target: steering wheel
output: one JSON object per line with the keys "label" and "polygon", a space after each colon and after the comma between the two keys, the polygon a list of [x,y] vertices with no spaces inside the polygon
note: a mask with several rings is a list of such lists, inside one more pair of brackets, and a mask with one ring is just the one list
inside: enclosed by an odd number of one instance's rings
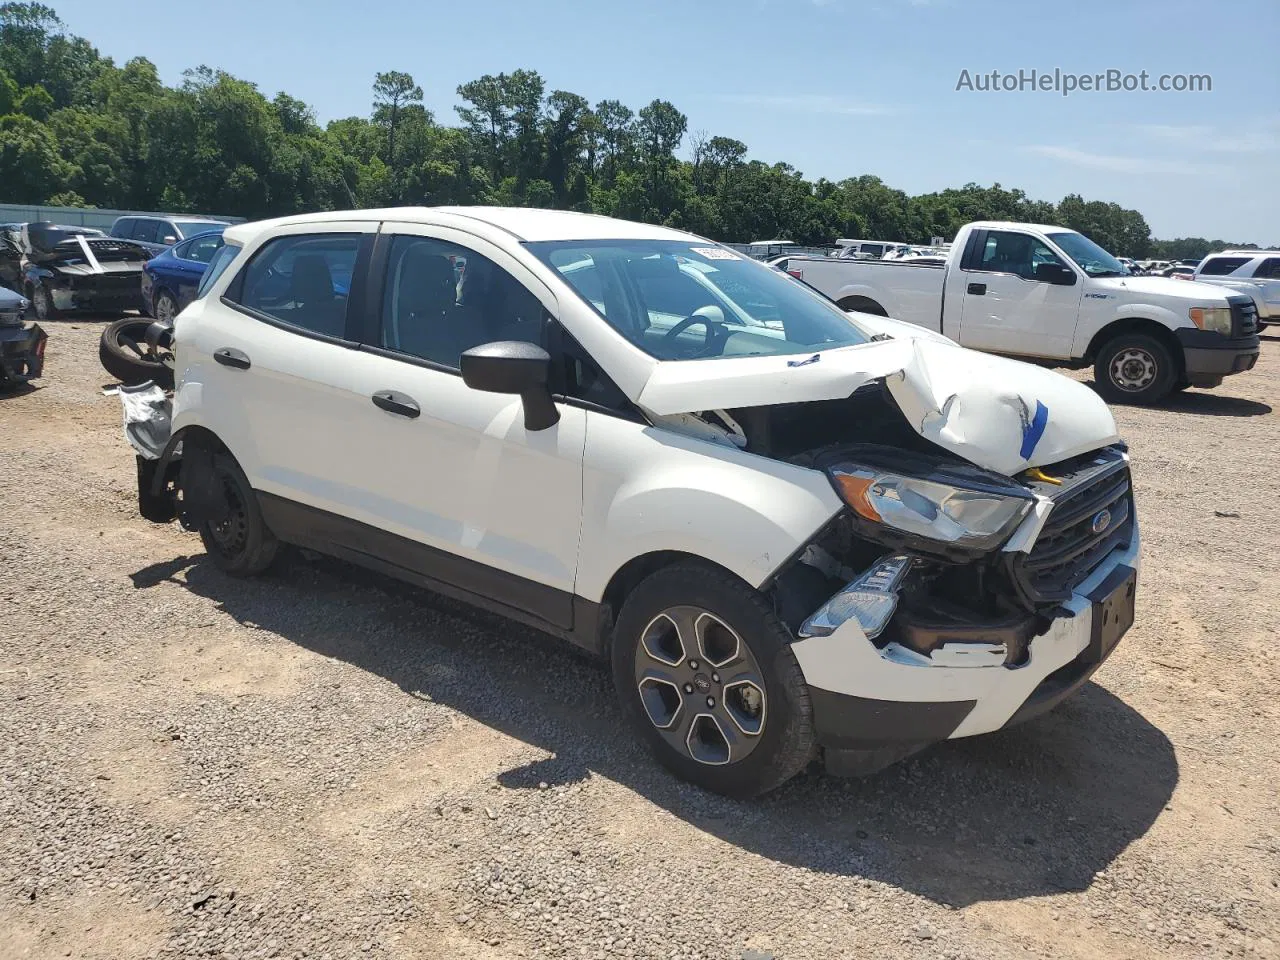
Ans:
{"label": "steering wheel", "polygon": [[716,320],[699,314],[694,314],[679,321],[664,334],[664,342],[673,341],[689,327],[700,324],[705,326],[705,334],[703,344],[692,356],[698,357],[713,356],[720,339],[720,334],[723,328],[723,321]]}

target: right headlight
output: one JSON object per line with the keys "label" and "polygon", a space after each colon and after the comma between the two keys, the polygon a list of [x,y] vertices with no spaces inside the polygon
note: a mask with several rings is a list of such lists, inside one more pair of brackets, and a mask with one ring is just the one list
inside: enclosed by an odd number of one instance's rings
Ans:
{"label": "right headlight", "polygon": [[844,501],[864,520],[944,544],[983,550],[994,549],[1009,536],[1032,508],[1034,501],[1031,496],[1006,495],[992,490],[975,489],[936,480],[926,479],[858,464],[844,463],[827,468],[830,478]]}
{"label": "right headlight", "polygon": [[1229,337],[1232,330],[1232,319],[1230,307],[1214,307],[1210,308],[1194,307],[1189,310],[1189,317],[1196,326],[1202,330],[1216,332]]}

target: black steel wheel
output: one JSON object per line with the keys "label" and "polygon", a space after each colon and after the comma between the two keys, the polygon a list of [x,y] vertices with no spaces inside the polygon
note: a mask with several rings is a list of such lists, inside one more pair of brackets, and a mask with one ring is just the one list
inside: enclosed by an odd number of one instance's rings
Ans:
{"label": "black steel wheel", "polygon": [[252,576],[265,571],[273,562],[278,550],[279,542],[264,521],[254,493],[247,479],[233,458],[226,453],[216,453],[208,460],[214,473],[214,488],[223,500],[215,518],[201,520],[199,532],[207,553],[220,569],[233,576]]}

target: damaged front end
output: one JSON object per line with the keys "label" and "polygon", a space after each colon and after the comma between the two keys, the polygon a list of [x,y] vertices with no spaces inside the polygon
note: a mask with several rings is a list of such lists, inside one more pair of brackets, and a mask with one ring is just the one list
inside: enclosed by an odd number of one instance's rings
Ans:
{"label": "damaged front end", "polygon": [[27,301],[23,300],[11,311],[6,311],[4,302],[0,302],[0,390],[10,390],[42,376],[47,336],[38,324],[24,322],[23,317]]}
{"label": "damaged front end", "polygon": [[217,443],[198,428],[172,431],[172,398],[153,381],[137,385],[122,385],[117,388],[122,405],[124,432],[136,455],[139,511],[144,518],[155,523],[168,523],[177,518],[185,530],[194,531],[205,521],[217,525],[226,518],[229,507],[213,464]]}
{"label": "damaged front end", "polygon": [[883,383],[866,385],[846,399],[737,409],[699,417],[702,429],[719,429],[734,446],[823,472],[846,506],[777,572],[768,588],[780,617],[796,638],[793,649],[809,684],[819,739],[833,773],[870,773],[939,740],[998,729],[1048,710],[1083,685],[1132,623],[1138,547],[1126,448],[1117,442],[1010,476],[969,462],[919,435]]}

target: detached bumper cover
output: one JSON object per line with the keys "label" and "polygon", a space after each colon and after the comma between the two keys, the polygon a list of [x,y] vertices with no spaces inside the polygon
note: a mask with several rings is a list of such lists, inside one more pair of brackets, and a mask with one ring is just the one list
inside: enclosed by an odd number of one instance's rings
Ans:
{"label": "detached bumper cover", "polygon": [[881,650],[868,640],[852,618],[830,636],[801,639],[791,646],[809,685],[819,743],[832,751],[914,746],[991,732],[1046,712],[1078,690],[1110,654],[1129,625],[1122,607],[1132,610],[1132,591],[1140,566],[1140,540],[1136,528],[1129,545],[1113,551],[1072,593],[1046,631],[1031,640],[1024,663],[1014,667],[975,656],[969,664],[955,657],[932,660],[890,644]]}
{"label": "detached bumper cover", "polygon": [[0,386],[27,382],[42,375],[44,355],[47,336],[38,324],[33,323],[14,326],[0,326]]}

